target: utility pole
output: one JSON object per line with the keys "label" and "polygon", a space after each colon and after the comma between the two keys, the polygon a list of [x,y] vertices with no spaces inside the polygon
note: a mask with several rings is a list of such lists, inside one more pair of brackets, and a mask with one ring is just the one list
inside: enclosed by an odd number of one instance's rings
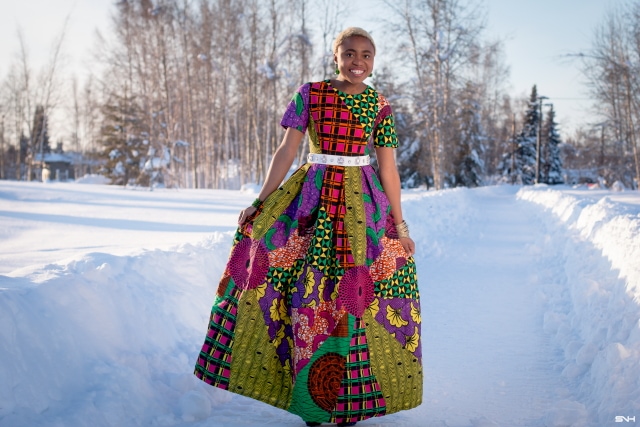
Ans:
{"label": "utility pole", "polygon": [[536,152],[536,164],[535,181],[534,179],[535,184],[540,183],[541,156],[541,150],[542,140],[541,136],[542,130],[542,101],[549,98],[545,96],[537,96],[539,112],[538,123],[537,135]]}
{"label": "utility pole", "polygon": [[0,179],[5,179],[5,157],[6,155],[4,133],[5,131],[4,125],[5,119],[5,114],[3,114],[0,124]]}
{"label": "utility pole", "polygon": [[43,110],[43,116],[42,127],[39,138],[40,142],[39,141],[40,163],[40,181],[42,181],[42,176],[44,169],[45,164],[44,157],[44,140],[45,134],[47,127],[47,116]]}
{"label": "utility pole", "polygon": [[604,170],[605,154],[605,129],[608,123],[609,122],[605,121],[594,125],[594,128],[600,128],[599,145],[599,154],[597,166],[598,170],[598,173],[602,174]]}
{"label": "utility pole", "polygon": [[514,184],[516,183],[516,176],[515,169],[516,167],[515,162],[517,146],[516,125],[516,116],[513,112],[512,119],[512,135],[511,139],[512,143],[511,152],[512,150],[511,157],[511,168],[510,173],[511,179],[511,183]]}

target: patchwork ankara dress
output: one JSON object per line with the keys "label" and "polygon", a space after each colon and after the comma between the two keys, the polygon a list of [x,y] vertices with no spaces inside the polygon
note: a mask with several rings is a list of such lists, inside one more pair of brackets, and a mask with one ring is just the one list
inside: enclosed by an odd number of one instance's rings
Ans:
{"label": "patchwork ankara dress", "polygon": [[397,236],[389,202],[376,172],[367,159],[365,166],[349,166],[376,146],[397,147],[397,141],[390,107],[385,98],[369,86],[362,94],[350,95],[333,88],[328,80],[301,86],[288,106],[281,125],[309,132],[311,159],[321,160],[304,164],[277,190],[265,200],[261,213],[236,232],[228,264],[219,285],[204,344],[197,360],[195,374],[208,384],[259,400],[298,415],[308,422],[353,422],[419,406],[422,398],[422,381],[419,297],[414,259],[407,256]]}

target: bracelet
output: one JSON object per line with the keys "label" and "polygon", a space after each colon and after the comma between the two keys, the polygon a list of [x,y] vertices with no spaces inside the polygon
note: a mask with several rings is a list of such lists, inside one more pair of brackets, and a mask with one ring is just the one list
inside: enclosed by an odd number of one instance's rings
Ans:
{"label": "bracelet", "polygon": [[262,206],[263,202],[258,198],[256,198],[251,205],[253,207],[257,209],[260,209]]}
{"label": "bracelet", "polygon": [[410,237],[409,233],[409,229],[407,224],[404,220],[400,223],[396,225],[396,229],[398,236],[398,238],[408,238]]}

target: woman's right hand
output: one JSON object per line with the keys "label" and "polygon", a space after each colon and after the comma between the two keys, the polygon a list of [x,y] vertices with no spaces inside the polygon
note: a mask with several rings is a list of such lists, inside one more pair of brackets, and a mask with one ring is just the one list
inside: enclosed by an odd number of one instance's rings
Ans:
{"label": "woman's right hand", "polygon": [[413,240],[409,237],[400,237],[399,240],[405,251],[409,257],[413,256],[415,253],[415,244]]}
{"label": "woman's right hand", "polygon": [[239,218],[238,221],[238,225],[241,226],[250,218],[256,214],[257,210],[254,206],[249,206],[240,212]]}

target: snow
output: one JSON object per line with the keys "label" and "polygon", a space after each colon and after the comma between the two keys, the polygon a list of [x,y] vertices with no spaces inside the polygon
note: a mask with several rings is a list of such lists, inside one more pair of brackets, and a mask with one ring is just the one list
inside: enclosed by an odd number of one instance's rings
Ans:
{"label": "snow", "polygon": [[[73,158],[71,156],[61,153],[52,152],[50,153],[45,153],[44,158],[45,162],[50,162],[48,163],[57,162],[72,163]],[[41,161],[42,156],[40,153],[36,153],[34,157],[35,157],[35,161]]]}
{"label": "snow", "polygon": [[555,335],[554,340],[564,351],[564,369],[561,375],[575,381],[578,394],[597,416],[598,425],[605,425],[617,416],[636,416],[640,411],[640,199],[638,193],[566,191],[537,188],[520,190],[518,198],[535,202],[545,208],[545,213],[553,213],[553,217],[543,217],[552,236],[562,232],[567,241],[556,240],[553,257],[564,261],[563,287],[549,286],[545,292],[550,304],[544,322],[545,330]]}
{"label": "snow", "polygon": [[[153,192],[94,184],[91,176],[78,183],[32,183],[0,181],[0,426],[303,426],[300,418],[261,403],[208,386],[191,375],[203,339],[218,280],[225,265],[238,212],[255,198],[258,188],[251,184],[238,191],[157,189]],[[616,425],[616,417],[640,417],[640,262],[640,193],[563,187],[501,186],[440,191],[404,191],[404,214],[416,241],[422,306],[425,391],[423,404],[416,409],[358,423],[364,426],[507,427],[551,426],[598,427]]]}

